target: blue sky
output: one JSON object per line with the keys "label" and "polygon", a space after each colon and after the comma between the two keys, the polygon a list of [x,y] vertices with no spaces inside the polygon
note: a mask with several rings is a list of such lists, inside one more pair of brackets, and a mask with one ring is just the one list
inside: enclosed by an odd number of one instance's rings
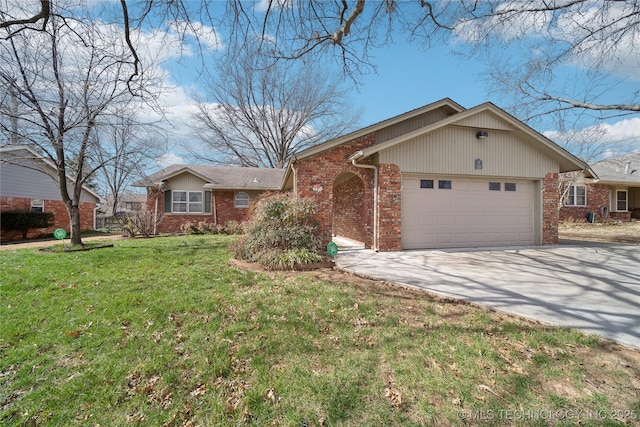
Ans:
{"label": "blue sky", "polygon": [[[485,63],[477,57],[471,58],[453,53],[452,45],[442,44],[425,49],[397,38],[395,43],[370,50],[370,59],[377,69],[376,73],[372,72],[359,77],[360,84],[358,88],[350,88],[348,95],[354,107],[362,112],[360,121],[354,128],[363,127],[446,97],[450,98],[468,109],[489,100],[504,109],[509,101],[501,98],[486,77]],[[175,105],[168,111],[176,117],[188,122],[189,98],[195,92],[201,91],[197,71],[202,66],[199,57],[181,56],[180,65],[170,61],[165,67],[170,73],[169,81],[178,85],[168,100]],[[622,140],[628,141],[630,150],[640,151],[640,115],[606,119],[607,139]],[[172,144],[163,164],[182,161],[190,162],[180,145],[196,139],[188,133],[189,125],[177,129],[171,139]],[[609,93],[609,98],[616,101],[627,92],[640,91],[640,71],[637,78],[631,80],[616,92]],[[552,121],[534,124],[538,131],[554,139],[558,135]],[[576,79],[571,82],[577,90],[591,82]],[[640,58],[630,55],[630,63],[640,65]],[[220,49],[224,50],[224,37],[220,37]],[[588,128],[591,124],[587,121],[584,126]],[[523,55],[517,51],[512,52],[516,55]],[[566,69],[568,73],[576,70]],[[596,120],[591,125],[598,125]]]}
{"label": "blue sky", "polygon": [[363,108],[362,122],[366,125],[385,119],[446,97],[450,98],[468,109],[489,100],[481,72],[483,66],[479,61],[452,54],[448,46],[431,48],[427,50],[405,43],[397,43],[384,48],[376,49],[374,61],[377,65],[377,73],[366,75],[363,80],[363,84],[359,91],[352,94],[355,102]]}

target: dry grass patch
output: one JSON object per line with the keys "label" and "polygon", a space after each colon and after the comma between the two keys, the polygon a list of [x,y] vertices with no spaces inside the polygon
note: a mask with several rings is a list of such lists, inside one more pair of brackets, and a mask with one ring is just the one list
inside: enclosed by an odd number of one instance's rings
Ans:
{"label": "dry grass patch", "polygon": [[622,222],[613,221],[593,223],[583,222],[570,222],[561,223],[559,226],[559,238],[572,239],[591,241],[599,241],[606,242],[640,244],[640,221]]}

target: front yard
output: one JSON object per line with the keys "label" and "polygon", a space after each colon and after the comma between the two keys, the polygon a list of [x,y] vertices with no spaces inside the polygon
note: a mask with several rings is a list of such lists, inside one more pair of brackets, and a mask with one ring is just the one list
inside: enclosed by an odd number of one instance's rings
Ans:
{"label": "front yard", "polygon": [[561,223],[559,227],[559,238],[564,238],[581,240],[611,242],[640,244],[640,221],[634,221],[630,222],[598,222],[594,223],[580,222],[571,222]]}
{"label": "front yard", "polygon": [[0,425],[158,425],[174,426],[247,425],[318,426],[347,425],[549,425],[619,425],[640,423],[640,352],[573,331],[552,327],[422,293],[329,270],[301,273],[263,273],[238,270],[230,266],[227,245],[234,237],[217,235],[116,241],[113,248],[71,253],[44,253],[31,249],[0,252]]}

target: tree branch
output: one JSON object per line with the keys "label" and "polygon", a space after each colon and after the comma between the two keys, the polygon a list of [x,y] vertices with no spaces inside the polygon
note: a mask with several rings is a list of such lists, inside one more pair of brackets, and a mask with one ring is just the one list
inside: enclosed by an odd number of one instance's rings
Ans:
{"label": "tree branch", "polygon": [[41,0],[41,9],[39,13],[27,19],[13,20],[5,21],[0,23],[0,28],[7,28],[16,25],[21,25],[32,24],[36,23],[42,19],[43,20],[42,29],[44,30],[48,21],[50,14],[50,0]]}
{"label": "tree branch", "polygon": [[569,105],[573,108],[580,108],[592,110],[607,111],[611,110],[640,112],[640,104],[600,104],[584,102],[560,97],[553,96],[544,92],[542,97],[536,98],[541,101],[554,101]]}
{"label": "tree branch", "polygon": [[[338,45],[342,44],[343,37],[349,35],[352,25],[356,20],[362,13],[364,9],[365,0],[358,0],[355,8],[349,17],[345,21],[343,26],[336,31],[332,37],[334,44]],[[346,12],[347,5],[346,1],[343,1],[343,10],[342,17],[344,16],[344,12]]]}
{"label": "tree branch", "polygon": [[121,0],[121,5],[123,13],[124,31],[125,39],[130,51],[134,58],[134,71],[129,77],[127,81],[127,86],[129,91],[132,95],[134,94],[132,90],[130,85],[134,78],[139,75],[139,65],[140,61],[136,51],[131,41],[130,36],[130,30],[128,9],[126,4],[126,0]]}

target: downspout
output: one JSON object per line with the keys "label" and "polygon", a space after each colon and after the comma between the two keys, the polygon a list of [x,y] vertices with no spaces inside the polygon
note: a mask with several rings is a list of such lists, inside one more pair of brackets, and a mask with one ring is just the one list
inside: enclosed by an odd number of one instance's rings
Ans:
{"label": "downspout", "polygon": [[158,200],[160,192],[159,190],[157,191],[156,192],[155,202],[154,219],[154,223],[153,234],[156,235],[157,235],[157,231],[158,211]]}
{"label": "downspout", "polygon": [[359,168],[374,169],[374,180],[373,199],[374,207],[373,242],[372,248],[375,252],[379,251],[378,244],[378,167],[374,165],[359,164],[355,162],[363,156],[363,151],[361,150],[348,157],[354,167]]}
{"label": "downspout", "polygon": [[[97,225],[97,212],[99,208],[97,205],[93,210],[93,229],[96,230],[97,230],[98,226]],[[43,203],[43,212],[44,210],[44,201]]]}
{"label": "downspout", "polygon": [[[158,214],[158,203],[159,197],[163,197],[163,208],[163,212],[167,212],[167,208],[164,204],[164,200],[165,200],[164,196],[165,186],[166,183],[164,181],[159,183],[154,183],[155,187],[155,206],[154,215],[153,234],[157,236]],[[147,189],[147,190],[149,194],[149,189]]]}
{"label": "downspout", "polygon": [[218,226],[217,216],[216,199],[215,195],[215,191],[212,190],[211,193],[212,197],[213,211],[214,221],[214,225]]}
{"label": "downspout", "polygon": [[293,185],[294,199],[298,200],[297,176],[297,172],[295,164],[297,160],[294,156],[291,163],[291,167],[293,174]]}

